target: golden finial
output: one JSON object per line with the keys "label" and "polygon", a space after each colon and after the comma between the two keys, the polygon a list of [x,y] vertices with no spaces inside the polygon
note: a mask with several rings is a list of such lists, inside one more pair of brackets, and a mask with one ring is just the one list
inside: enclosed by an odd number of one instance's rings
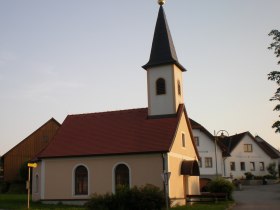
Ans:
{"label": "golden finial", "polygon": [[161,5],[165,4],[165,0],[158,0],[158,4]]}

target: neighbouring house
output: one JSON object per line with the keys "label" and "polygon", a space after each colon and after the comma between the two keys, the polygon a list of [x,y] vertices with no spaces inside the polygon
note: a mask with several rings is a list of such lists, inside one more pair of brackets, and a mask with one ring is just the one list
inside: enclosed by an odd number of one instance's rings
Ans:
{"label": "neighbouring house", "polygon": [[155,29],[150,58],[147,64],[143,66],[147,73],[148,95],[148,107],[144,108],[96,113],[72,115],[67,116],[61,127],[47,148],[38,155],[36,160],[38,165],[33,171],[33,185],[32,196],[33,200],[40,200],[44,202],[84,202],[90,198],[91,194],[115,193],[117,186],[124,186],[130,187],[151,184],[164,190],[163,174],[168,176],[166,188],[166,192],[172,201],[172,205],[185,204],[187,194],[199,194],[199,167],[198,163],[199,155],[195,145],[190,122],[184,104],[182,88],[182,73],[187,70],[179,63],[162,4],[159,9],[157,21]]}
{"label": "neighbouring house", "polygon": [[200,157],[199,161],[200,173],[200,187],[202,191],[204,186],[211,180],[219,176],[225,176],[225,159],[231,155],[227,151],[226,147],[219,141],[215,141],[215,137],[203,126],[197,122],[192,119],[190,119],[193,134],[195,143]]}
{"label": "neighbouring house", "polygon": [[53,118],[49,120],[39,128],[7,152],[2,156],[1,161],[3,165],[3,173],[4,181],[7,182],[22,181],[20,175],[20,169],[24,163],[26,163],[39,153],[43,149],[50,143],[53,137],[60,126],[60,124]]}
{"label": "neighbouring house", "polygon": [[237,179],[241,178],[245,178],[245,173],[248,172],[252,173],[255,176],[263,176],[269,174],[267,170],[267,166],[271,163],[275,163],[277,168],[275,169],[278,171],[279,152],[270,145],[265,141],[259,137],[255,137],[249,132],[245,132],[243,133],[237,134],[229,137],[219,138],[219,141],[223,142],[223,144],[227,147],[229,152],[231,156],[226,158],[225,162],[226,168],[225,170],[226,172],[225,176],[229,176]]}
{"label": "neighbouring house", "polygon": [[216,177],[217,176],[225,176],[225,172],[224,159],[230,155],[227,151],[226,147],[220,142],[218,141],[215,142],[215,137],[204,127],[202,125],[191,119],[190,120],[191,124],[194,138],[199,154],[200,158],[199,162],[201,178],[207,178],[212,179]]}
{"label": "neighbouring house", "polygon": [[256,141],[258,144],[263,150],[264,151],[271,157],[271,159],[275,160],[276,161],[272,161],[276,164],[276,169],[278,173],[278,177],[280,177],[280,154],[279,150],[278,150],[271,145],[262,138],[261,137],[257,135],[258,136],[255,136]]}

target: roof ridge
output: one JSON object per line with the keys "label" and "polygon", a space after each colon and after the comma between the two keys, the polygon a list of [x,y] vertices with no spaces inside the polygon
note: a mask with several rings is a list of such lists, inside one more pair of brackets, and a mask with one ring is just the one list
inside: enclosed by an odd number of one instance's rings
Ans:
{"label": "roof ridge", "polygon": [[68,116],[74,117],[89,115],[105,114],[119,113],[122,112],[130,112],[138,110],[140,111],[141,110],[145,110],[148,108],[146,107],[142,107],[144,108],[140,108],[124,109],[116,110],[104,111],[88,113],[74,114],[69,114]]}

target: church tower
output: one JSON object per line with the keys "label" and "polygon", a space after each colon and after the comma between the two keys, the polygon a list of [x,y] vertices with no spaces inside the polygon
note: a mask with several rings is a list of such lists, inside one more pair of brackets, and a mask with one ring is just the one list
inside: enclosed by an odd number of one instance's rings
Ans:
{"label": "church tower", "polygon": [[176,114],[178,108],[180,104],[184,103],[183,97],[182,78],[182,72],[187,70],[179,63],[168,25],[163,7],[164,0],[159,0],[160,6],[157,19],[153,40],[150,56],[148,63],[142,66],[147,72],[148,98],[148,113],[149,117],[160,117],[172,115]]}

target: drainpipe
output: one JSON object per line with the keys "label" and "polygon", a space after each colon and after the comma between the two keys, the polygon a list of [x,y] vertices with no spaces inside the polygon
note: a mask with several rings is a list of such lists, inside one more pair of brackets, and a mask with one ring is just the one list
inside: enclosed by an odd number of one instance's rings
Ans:
{"label": "drainpipe", "polygon": [[165,198],[166,206],[166,210],[169,210],[169,200],[168,202],[169,194],[169,187],[168,178],[166,181],[166,174],[168,171],[168,158],[167,153],[162,153],[163,167],[162,178],[163,176],[164,186]]}

